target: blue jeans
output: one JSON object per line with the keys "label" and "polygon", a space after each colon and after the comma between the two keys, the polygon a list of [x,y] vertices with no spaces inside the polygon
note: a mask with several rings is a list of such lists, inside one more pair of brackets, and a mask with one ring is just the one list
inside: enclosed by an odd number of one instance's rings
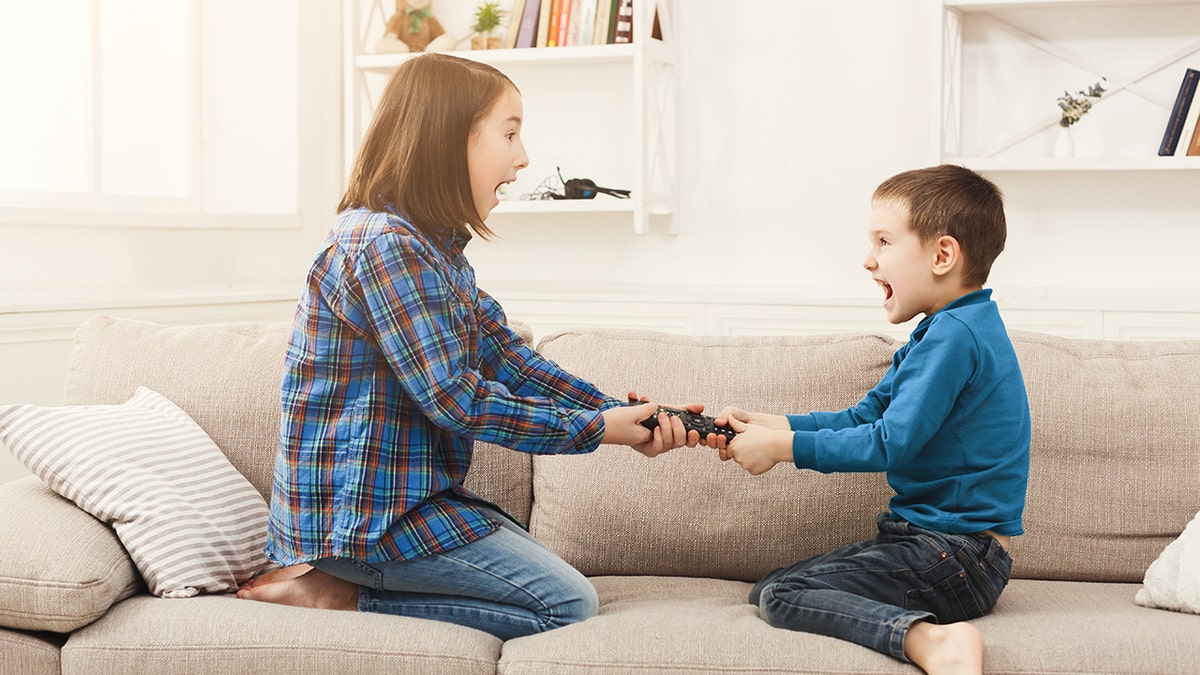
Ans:
{"label": "blue jeans", "polygon": [[369,563],[347,558],[325,558],[312,563],[317,569],[360,586],[358,610],[444,621],[482,630],[505,640],[541,632],[589,618],[598,612],[598,597],[590,581],[520,527],[498,513],[496,517],[504,522],[501,528],[483,538],[444,553],[416,559]]}
{"label": "blue jeans", "polygon": [[771,626],[841,638],[906,661],[903,642],[908,629],[915,621],[924,620],[945,624],[977,618],[991,611],[1008,581],[1011,570],[1011,559],[996,539],[984,534],[948,534],[921,528],[883,513],[877,519],[879,533],[874,539],[852,544],[769,573],[754,586],[748,600],[759,607],[762,616]]}

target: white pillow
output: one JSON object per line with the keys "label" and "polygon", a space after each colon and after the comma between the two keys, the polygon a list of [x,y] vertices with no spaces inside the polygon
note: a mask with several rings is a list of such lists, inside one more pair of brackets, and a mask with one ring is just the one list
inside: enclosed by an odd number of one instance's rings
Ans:
{"label": "white pillow", "polygon": [[49,487],[105,523],[111,524],[153,594],[165,597],[191,597],[199,593],[230,591],[268,565],[264,553],[268,508],[263,498],[231,464],[211,439],[183,410],[158,393],[141,386],[126,404],[48,407],[19,404],[0,406],[0,441]]}
{"label": "white pillow", "polygon": [[1144,578],[1144,586],[1136,593],[1135,602],[1139,605],[1191,613],[1200,614],[1200,511],[1186,527],[1179,538],[1167,545],[1159,556],[1148,568]]}

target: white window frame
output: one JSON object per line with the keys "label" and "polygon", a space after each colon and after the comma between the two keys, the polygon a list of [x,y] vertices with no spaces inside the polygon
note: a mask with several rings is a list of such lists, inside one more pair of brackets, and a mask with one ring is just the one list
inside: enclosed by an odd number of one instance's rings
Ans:
{"label": "white window frame", "polygon": [[[297,91],[298,115],[296,193],[290,212],[240,213],[205,212],[203,187],[205,114],[203,58],[201,32],[205,23],[200,0],[187,0],[188,25],[179,39],[187,41],[188,64],[186,74],[191,130],[186,163],[188,194],[182,197],[160,197],[105,194],[103,183],[103,156],[100,135],[101,96],[99,18],[101,0],[89,0],[92,64],[89,82],[92,123],[88,131],[91,172],[89,192],[50,192],[0,191],[0,225],[85,226],[173,229],[211,229],[266,230],[302,228],[305,203],[316,204],[308,195],[328,184],[329,167],[313,167],[305,160],[340,156],[338,132],[328,133],[318,87],[309,86],[313,80],[327,83],[330,72],[336,77],[340,72],[340,62],[327,56],[340,54],[337,44],[327,50],[297,49],[295,65],[300,76]],[[341,19],[338,11],[329,12],[323,0],[300,0],[298,10],[299,46],[318,40],[338,40],[341,26],[328,23]],[[264,35],[269,35],[271,26],[263,26]]]}

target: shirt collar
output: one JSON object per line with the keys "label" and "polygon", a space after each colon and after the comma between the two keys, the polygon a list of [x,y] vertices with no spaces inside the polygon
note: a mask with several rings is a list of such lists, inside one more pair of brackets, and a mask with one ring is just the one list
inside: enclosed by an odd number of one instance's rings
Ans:
{"label": "shirt collar", "polygon": [[992,290],[986,288],[971,292],[957,298],[933,313],[923,318],[909,336],[911,340],[919,340],[928,329],[933,320],[938,314],[947,310],[968,306],[986,303],[990,301]]}
{"label": "shirt collar", "polygon": [[442,251],[452,257],[459,255],[464,251],[465,247],[473,238],[469,232],[465,232],[449,227],[444,227],[436,229],[431,232],[427,232],[413,224],[389,202],[386,206],[387,211],[401,219],[409,229],[417,234],[423,239],[428,239]]}
{"label": "shirt collar", "polygon": [[444,250],[452,255],[457,255],[462,253],[466,245],[471,241],[472,236],[469,232],[465,232],[450,228],[444,228],[433,235],[432,237]]}

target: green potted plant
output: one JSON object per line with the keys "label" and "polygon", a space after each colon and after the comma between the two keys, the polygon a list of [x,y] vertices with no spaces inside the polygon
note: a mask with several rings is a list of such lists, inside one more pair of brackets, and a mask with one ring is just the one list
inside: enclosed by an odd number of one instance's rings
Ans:
{"label": "green potted plant", "polygon": [[472,49],[494,49],[499,47],[501,41],[499,36],[495,36],[491,34],[501,23],[504,13],[498,2],[484,2],[476,8],[472,29],[475,34],[472,38]]}

